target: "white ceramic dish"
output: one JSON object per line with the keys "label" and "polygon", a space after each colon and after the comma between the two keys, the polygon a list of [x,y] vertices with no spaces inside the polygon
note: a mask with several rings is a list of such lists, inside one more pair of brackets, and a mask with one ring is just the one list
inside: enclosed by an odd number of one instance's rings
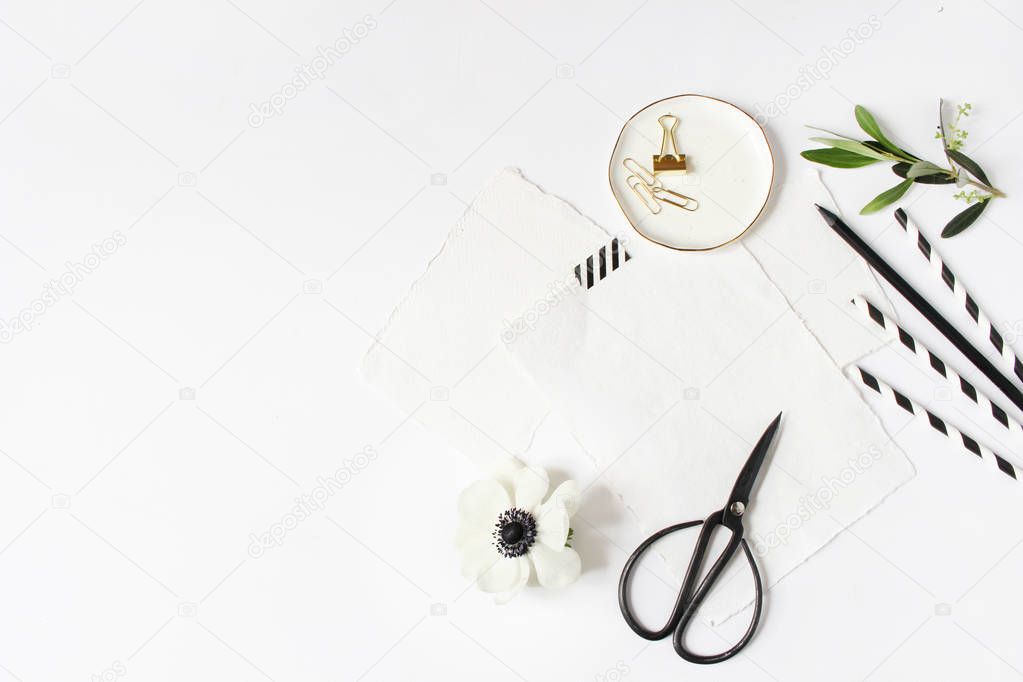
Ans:
{"label": "white ceramic dish", "polygon": [[[761,214],[769,197],[774,174],[774,161],[765,133],[753,118],[737,107],[721,100],[701,95],[685,94],[654,102],[633,115],[623,127],[611,156],[609,174],[611,189],[626,218],[639,234],[654,242],[673,249],[689,251],[709,250],[731,242],[743,235]],[[679,119],[676,137],[679,151],[686,156],[687,171],[683,173],[661,173],[656,176],[664,187],[699,201],[698,210],[688,211],[661,202],[661,212],[654,214],[625,182],[630,173],[623,165],[625,159],[632,158],[648,169],[652,169],[652,156],[660,151],[662,134],[658,118],[669,113]]]}

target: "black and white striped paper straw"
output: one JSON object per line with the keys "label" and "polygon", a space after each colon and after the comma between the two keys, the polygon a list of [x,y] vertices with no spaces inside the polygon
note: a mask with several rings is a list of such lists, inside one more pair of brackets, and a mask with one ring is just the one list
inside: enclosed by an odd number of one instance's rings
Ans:
{"label": "black and white striped paper straw", "polygon": [[960,443],[966,450],[981,459],[991,467],[1014,479],[1019,479],[1023,472],[1014,465],[953,425],[942,419],[865,370],[857,366],[852,366],[847,370],[851,377],[895,404],[921,421],[925,421],[936,431],[947,437],[954,442]]}
{"label": "black and white striped paper straw", "polygon": [[601,246],[595,254],[589,255],[583,263],[575,265],[574,274],[577,281],[587,289],[591,288],[597,283],[607,277],[609,273],[615,271],[623,264],[632,258],[626,249],[623,241],[616,237],[612,239],[609,246]]}
{"label": "black and white striped paper straw", "polygon": [[901,208],[895,211],[895,217],[906,233],[909,240],[915,243],[918,250],[928,262],[933,275],[941,279],[953,295],[958,304],[965,309],[980,331],[998,353],[1001,363],[1019,379],[1023,382],[1023,363],[1005,341],[1001,334],[996,330],[990,318],[979,307],[972,295],[968,292],[959,279],[944,262],[940,255]]}
{"label": "black and white striped paper straw", "polygon": [[1023,434],[1023,426],[992,400],[930,350],[918,341],[875,306],[860,295],[851,300],[860,314],[882,329],[889,338],[897,339],[903,348],[907,350],[921,367],[936,374],[946,381],[952,388],[960,392],[996,421],[1002,427],[1017,434]]}

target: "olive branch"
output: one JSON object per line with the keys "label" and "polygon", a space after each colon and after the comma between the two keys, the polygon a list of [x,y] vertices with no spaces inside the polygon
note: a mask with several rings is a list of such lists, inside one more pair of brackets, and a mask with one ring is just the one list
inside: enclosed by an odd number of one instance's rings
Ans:
{"label": "olive branch", "polygon": [[961,190],[952,196],[968,204],[967,208],[956,215],[946,224],[940,235],[945,238],[957,235],[973,224],[980,216],[993,198],[1006,197],[1005,193],[994,187],[985,172],[978,163],[961,151],[969,134],[962,126],[962,120],[970,115],[972,104],[965,103],[958,106],[953,120],[947,126],[943,114],[943,102],[939,99],[939,117],[935,138],[941,140],[947,168],[923,159],[893,143],[880,127],[871,113],[859,104],[855,108],[855,117],[859,127],[872,139],[860,140],[809,125],[811,129],[826,133],[832,137],[810,137],[812,141],[827,145],[821,148],[802,151],[801,156],[809,161],[836,168],[858,168],[881,162],[892,162],[892,172],[904,180],[875,197],[860,210],[861,215],[873,213],[897,201],[915,184],[954,184]]}

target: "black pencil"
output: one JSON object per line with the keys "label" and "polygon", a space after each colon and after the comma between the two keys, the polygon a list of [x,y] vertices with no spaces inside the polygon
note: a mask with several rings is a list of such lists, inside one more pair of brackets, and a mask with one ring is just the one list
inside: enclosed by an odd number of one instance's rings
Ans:
{"label": "black pencil", "polygon": [[815,204],[827,224],[848,244],[879,274],[889,283],[966,357],[1019,408],[1023,411],[1023,392],[1007,378],[926,300],[878,254],[838,217],[828,210]]}

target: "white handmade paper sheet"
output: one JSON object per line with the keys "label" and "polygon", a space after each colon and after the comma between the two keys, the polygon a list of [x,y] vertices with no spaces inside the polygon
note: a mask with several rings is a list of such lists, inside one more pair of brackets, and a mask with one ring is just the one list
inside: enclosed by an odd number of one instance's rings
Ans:
{"label": "white handmade paper sheet", "polygon": [[[767,587],[775,583],[914,474],[910,464],[851,385],[746,250],[731,247],[713,255],[671,253],[652,247],[636,251],[632,260],[537,320],[533,329],[506,344],[562,416],[610,485],[649,533],[680,521],[701,519],[724,505],[738,472],[760,434],[779,411],[785,413],[772,456],[768,459],[744,522]],[[752,595],[747,581],[726,581],[704,609],[714,623],[749,604]],[[664,551],[674,575],[683,576],[690,552]]]}
{"label": "white handmade paper sheet", "polygon": [[362,368],[369,382],[381,388],[424,425],[445,435],[452,444],[487,470],[502,455],[525,452],[548,409],[542,396],[501,349],[501,337],[537,310],[568,293],[565,283],[578,257],[608,241],[606,233],[566,203],[541,191],[514,169],[506,169],[485,187],[449,235],[446,243],[390,319],[366,357]]}

